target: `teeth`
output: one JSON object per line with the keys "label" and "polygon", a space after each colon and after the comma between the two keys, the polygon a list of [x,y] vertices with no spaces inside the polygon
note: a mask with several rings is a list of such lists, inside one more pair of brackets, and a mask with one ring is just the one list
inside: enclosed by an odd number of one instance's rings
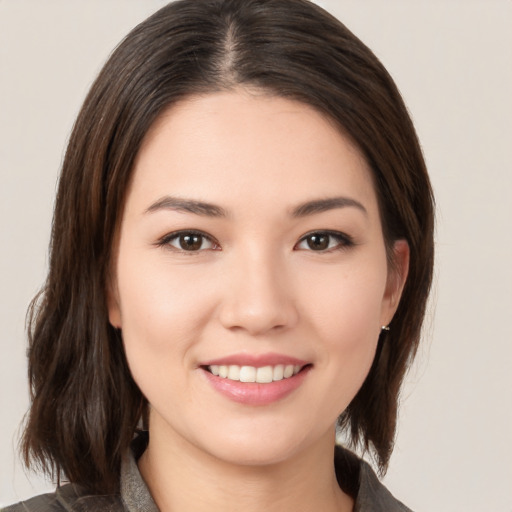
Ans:
{"label": "teeth", "polygon": [[251,383],[268,383],[292,377],[298,373],[303,367],[299,365],[282,365],[258,367],[231,365],[212,365],[207,368],[213,375],[236,381]]}
{"label": "teeth", "polygon": [[292,376],[294,371],[294,366],[292,365],[286,365],[284,368],[284,378],[288,378]]}
{"label": "teeth", "polygon": [[256,374],[256,382],[261,383],[269,383],[273,381],[273,370],[272,366],[264,366],[266,367],[261,367],[257,369]]}
{"label": "teeth", "polygon": [[278,365],[274,367],[273,372],[273,380],[276,381],[282,380],[284,376],[284,365]]}
{"label": "teeth", "polygon": [[227,378],[231,380],[240,380],[240,367],[236,365],[232,365],[228,367],[228,371]]}
{"label": "teeth", "polygon": [[236,380],[240,380],[242,382],[256,382],[257,371],[255,367],[245,366],[240,367],[239,379]]}

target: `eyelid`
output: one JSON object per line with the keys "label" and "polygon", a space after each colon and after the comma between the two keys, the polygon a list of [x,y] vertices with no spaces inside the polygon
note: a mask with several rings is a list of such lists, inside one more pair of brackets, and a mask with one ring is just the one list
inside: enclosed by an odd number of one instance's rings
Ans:
{"label": "eyelid", "polygon": [[[317,230],[313,230],[301,236],[294,249],[301,250],[306,250],[312,252],[327,253],[333,251],[346,249],[351,247],[355,245],[353,238],[349,235],[340,231],[324,229],[326,230],[319,229]],[[329,248],[322,250],[315,251],[310,248],[306,248],[302,249],[297,246],[302,243],[306,241],[308,237],[312,236],[314,235],[320,235],[329,236],[333,238],[338,240],[338,244],[334,247]]]}
{"label": "eyelid", "polygon": [[[155,245],[159,247],[163,247],[176,252],[189,254],[196,254],[204,251],[211,250],[219,250],[220,246],[216,239],[212,236],[202,231],[194,229],[182,229],[175,231],[171,232],[165,235],[156,241]],[[171,241],[175,240],[182,235],[194,235],[199,236],[211,243],[213,247],[204,249],[194,250],[188,251],[171,245]]]}

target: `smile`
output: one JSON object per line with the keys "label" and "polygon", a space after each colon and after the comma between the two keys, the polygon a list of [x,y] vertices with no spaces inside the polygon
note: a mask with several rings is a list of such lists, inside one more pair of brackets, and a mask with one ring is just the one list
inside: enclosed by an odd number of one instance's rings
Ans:
{"label": "smile", "polygon": [[234,381],[246,383],[258,383],[262,384],[274,382],[289,378],[300,372],[303,366],[299,365],[290,365],[279,364],[274,366],[269,365],[260,367],[232,365],[210,365],[205,368],[211,373],[216,376]]}
{"label": "smile", "polygon": [[275,353],[255,354],[238,353],[224,356],[220,358],[201,362],[198,366],[210,387],[230,400],[239,403],[250,406],[260,406],[269,405],[283,399],[302,386],[313,367],[313,362],[288,355]]}

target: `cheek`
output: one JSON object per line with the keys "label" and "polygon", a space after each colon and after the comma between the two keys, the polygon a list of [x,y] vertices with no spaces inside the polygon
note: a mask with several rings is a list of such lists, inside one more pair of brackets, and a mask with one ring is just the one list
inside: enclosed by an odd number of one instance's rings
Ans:
{"label": "cheek", "polygon": [[315,323],[315,327],[323,333],[323,337],[341,342],[348,347],[357,348],[369,335],[372,339],[379,334],[381,311],[385,293],[387,274],[387,269],[385,257],[363,261],[358,265],[350,265],[342,266],[334,272],[332,268],[318,269],[314,275],[305,273],[301,283],[303,301],[303,309],[309,311],[309,318]]}
{"label": "cheek", "polygon": [[202,309],[200,305],[208,294],[204,286],[205,282],[200,269],[195,269],[192,276],[185,265],[181,268],[175,268],[164,258],[158,254],[151,258],[143,255],[139,257],[135,255],[130,258],[120,259],[117,270],[118,274],[120,305],[123,332],[127,333],[135,330],[141,334],[151,334],[149,341],[161,342],[167,345],[169,341],[186,337],[191,328],[198,327],[199,313]]}
{"label": "cheek", "polygon": [[198,291],[199,283],[203,282],[201,275],[190,276],[185,269],[171,269],[165,258],[153,259],[133,256],[132,251],[132,257],[118,260],[118,291],[120,299],[121,325],[126,356],[134,379],[144,391],[151,382],[164,382],[174,375],[178,376],[178,370],[190,364],[192,348],[200,337],[198,334],[204,325],[208,299],[204,289]]}
{"label": "cheek", "polygon": [[327,375],[326,383],[328,387],[323,395],[325,408],[333,411],[333,419],[339,416],[349,405],[363,384],[371,368],[376,352],[379,335],[375,329],[370,326],[367,315],[358,314],[352,309],[352,315],[338,315],[338,322],[331,322],[331,330],[325,333],[324,352],[321,356],[319,369]]}
{"label": "cheek", "polygon": [[309,328],[318,338],[321,370],[329,376],[327,380],[330,384],[330,389],[326,390],[325,399],[326,407],[329,399],[336,405],[336,414],[341,413],[348,405],[363,383],[373,362],[380,332],[380,321],[381,307],[386,285],[386,266],[378,262],[373,265],[366,265],[360,270],[352,267],[350,272],[341,272],[336,276],[317,273],[316,279],[304,281],[302,290],[307,290],[309,314],[305,315],[309,322]]}

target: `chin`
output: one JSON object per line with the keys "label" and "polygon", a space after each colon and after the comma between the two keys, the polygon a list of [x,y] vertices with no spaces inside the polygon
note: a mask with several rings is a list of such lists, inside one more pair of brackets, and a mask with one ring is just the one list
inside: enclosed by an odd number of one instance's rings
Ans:
{"label": "chin", "polygon": [[297,446],[284,446],[283,444],[255,443],[254,441],[251,443],[245,443],[240,445],[228,443],[230,444],[224,448],[217,446],[210,452],[215,458],[222,460],[226,463],[239,466],[269,466],[278,464],[290,459],[297,453]]}
{"label": "chin", "polygon": [[[293,432],[292,428],[281,429],[275,428],[255,428],[248,431],[240,432],[240,430],[232,431],[230,435],[223,434],[209,438],[201,449],[208,452],[214,457],[227,463],[242,466],[264,466],[275,465],[291,459],[315,444],[315,439],[321,435],[312,436],[304,432]],[[331,437],[334,437],[334,429]]]}

